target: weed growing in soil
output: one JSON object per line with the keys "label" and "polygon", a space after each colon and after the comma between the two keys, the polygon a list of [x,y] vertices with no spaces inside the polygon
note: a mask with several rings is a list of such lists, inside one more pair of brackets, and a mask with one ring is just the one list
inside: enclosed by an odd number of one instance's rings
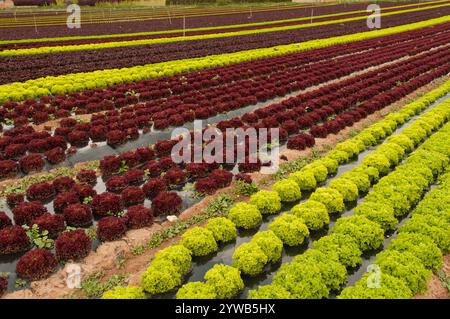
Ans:
{"label": "weed growing in soil", "polygon": [[126,257],[123,253],[121,254],[117,257],[116,265],[118,269],[122,269],[124,266],[126,261]]}
{"label": "weed growing in soil", "polygon": [[255,182],[247,183],[243,181],[237,180],[236,183],[235,187],[233,190],[233,192],[237,195],[249,196],[258,191],[258,187],[256,183]]}
{"label": "weed growing in soil", "polygon": [[439,279],[440,280],[443,287],[446,288],[450,296],[450,276],[447,276],[445,272],[441,270],[437,272],[437,275]]}
{"label": "weed growing in soil", "polygon": [[21,288],[25,287],[28,283],[27,281],[19,278],[17,279],[16,279],[15,283],[15,287],[17,288]]}
{"label": "weed growing in soil", "polygon": [[85,229],[86,235],[92,239],[92,240],[96,240],[97,238],[97,234],[95,226],[91,226],[90,228]]}
{"label": "weed growing in soil", "polygon": [[138,245],[131,248],[131,253],[136,256],[141,255],[145,252],[145,246],[142,245]]}
{"label": "weed growing in soil", "polygon": [[83,204],[87,204],[88,205],[92,203],[93,198],[90,196],[86,197],[83,199]]}
{"label": "weed growing in soil", "polygon": [[225,215],[231,207],[232,204],[234,199],[231,196],[227,195],[220,195],[217,197],[210,201],[205,209],[205,211],[206,215],[210,215],[206,218],[215,217]]}
{"label": "weed growing in soil", "polygon": [[273,176],[275,180],[279,180],[287,176],[288,174],[299,170],[304,166],[310,162],[311,162],[311,159],[303,158],[305,157],[301,157],[297,159],[292,161],[285,162],[281,164],[280,165],[278,170]]}
{"label": "weed growing in soil", "polygon": [[87,297],[92,298],[97,298],[101,296],[104,292],[111,289],[116,286],[124,284],[125,280],[128,276],[123,274],[116,274],[111,276],[106,282],[102,282],[103,275],[105,274],[101,271],[89,276],[81,282],[81,286],[84,293]]}
{"label": "weed growing in soil", "polygon": [[183,186],[183,191],[190,192],[191,192],[190,197],[194,199],[201,199],[206,196],[205,195],[205,194],[195,191],[195,184],[193,183],[186,183],[184,187]]}
{"label": "weed growing in soil", "polygon": [[54,240],[50,239],[48,236],[48,231],[46,230],[40,232],[39,227],[38,225],[34,224],[30,227],[26,225],[22,225],[22,228],[24,228],[30,240],[36,247],[41,248],[52,248],[54,243]]}

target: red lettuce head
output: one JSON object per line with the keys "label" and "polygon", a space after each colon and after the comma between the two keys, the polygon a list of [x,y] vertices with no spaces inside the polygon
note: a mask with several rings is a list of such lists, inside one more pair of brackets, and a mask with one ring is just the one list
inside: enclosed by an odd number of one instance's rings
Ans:
{"label": "red lettuce head", "polygon": [[164,157],[160,158],[159,163],[160,166],[163,171],[166,171],[173,167],[177,166],[176,165],[173,161],[171,157],[169,156]]}
{"label": "red lettuce head", "polygon": [[179,142],[176,140],[162,140],[164,141],[159,141],[155,143],[154,148],[157,155],[158,156],[160,157],[169,156],[171,153],[173,146],[177,144]]}
{"label": "red lettuce head", "polygon": [[25,195],[22,193],[12,193],[8,195],[7,194],[6,201],[7,203],[10,208],[12,208],[25,201],[24,200]]}
{"label": "red lettuce head", "polygon": [[80,204],[72,204],[65,208],[63,213],[67,224],[70,226],[79,227],[84,227],[90,225],[92,222],[93,214],[92,216],[92,211],[89,205],[78,203]]}
{"label": "red lettuce head", "polygon": [[121,197],[123,202],[125,206],[131,206],[136,205],[143,204],[145,200],[145,194],[143,190],[140,187],[136,186],[129,186],[123,190],[121,194]]}
{"label": "red lettuce head", "polygon": [[0,229],[7,227],[12,225],[12,221],[11,220],[4,211],[0,211]]}
{"label": "red lettuce head", "polygon": [[74,126],[78,123],[76,119],[72,118],[64,118],[66,119],[62,119],[59,124],[60,124],[61,127],[65,127],[69,128],[76,127]]}
{"label": "red lettuce head", "polygon": [[180,185],[184,183],[186,179],[186,175],[183,170],[180,169],[176,167],[169,169],[164,176],[164,178],[166,181],[168,185]]}
{"label": "red lettuce head", "polygon": [[7,278],[3,277],[4,276],[0,276],[0,298],[7,290],[8,286],[8,282]]}
{"label": "red lettuce head", "polygon": [[208,164],[204,163],[187,163],[185,167],[188,176],[195,179],[199,178],[204,177],[206,176],[209,170],[209,168]]}
{"label": "red lettuce head", "polygon": [[152,177],[156,177],[160,175],[162,173],[163,169],[158,161],[154,160],[152,160],[148,162],[148,163],[143,169],[148,172],[148,174]]}
{"label": "red lettuce head", "polygon": [[110,155],[112,156],[107,156],[100,160],[100,169],[103,175],[110,175],[118,172],[121,166],[121,160],[118,156]]}
{"label": "red lettuce head", "polygon": [[289,135],[294,134],[298,132],[300,128],[297,122],[293,120],[288,120],[284,122],[283,123],[281,127],[281,128],[287,131]]}
{"label": "red lettuce head", "polygon": [[206,178],[199,179],[195,184],[195,190],[196,192],[209,195],[215,193],[215,192],[219,187],[214,179],[210,177],[206,177]]}
{"label": "red lettuce head", "polygon": [[226,187],[230,185],[233,177],[233,174],[225,170],[221,169],[216,169],[212,171],[212,173],[208,176],[211,177],[216,182],[219,188],[221,188]]}
{"label": "red lettuce head", "polygon": [[157,119],[155,120],[154,121],[154,128],[158,130],[161,130],[166,128],[170,126],[169,121],[165,119]]}
{"label": "red lettuce head", "polygon": [[57,127],[54,132],[54,136],[60,136],[66,138],[72,130],[73,129],[61,127]]}
{"label": "red lettuce head", "polygon": [[12,160],[1,160],[0,163],[0,179],[7,178],[12,178],[16,176],[18,172],[18,166],[16,162]]}
{"label": "red lettuce head", "polygon": [[72,146],[79,147],[84,147],[88,145],[89,141],[89,136],[87,132],[83,131],[76,130],[71,132],[67,135],[67,138],[69,142]]}
{"label": "red lettuce head", "polygon": [[144,178],[144,170],[140,169],[131,169],[124,173],[123,176],[128,184],[131,185],[138,185],[143,182]]}
{"label": "red lettuce head", "polygon": [[93,170],[81,170],[76,176],[76,177],[79,182],[88,184],[95,185],[97,181],[97,179],[96,172]]}
{"label": "red lettuce head", "polygon": [[36,200],[42,201],[46,201],[52,198],[56,193],[55,189],[51,183],[45,182],[39,182],[41,183],[36,183],[29,186],[26,192],[27,199],[31,201]]}
{"label": "red lettuce head", "polygon": [[154,216],[158,216],[164,214],[168,215],[177,213],[181,210],[182,200],[180,196],[174,192],[160,192],[152,201],[152,209],[154,213]]}
{"label": "red lettuce head", "polygon": [[119,130],[112,130],[107,133],[106,138],[107,144],[113,147],[115,147],[126,143],[127,137],[126,132]]}
{"label": "red lettuce head", "polygon": [[3,153],[4,153],[4,157],[8,159],[17,159],[21,157],[25,154],[27,150],[27,146],[25,144],[19,143],[17,144],[10,144],[6,146]]}
{"label": "red lettuce head", "polygon": [[44,160],[43,160],[41,155],[37,154],[33,154],[22,157],[19,162],[19,165],[22,171],[27,174],[32,172],[36,172],[42,170],[45,164]]}
{"label": "red lettuce head", "polygon": [[18,261],[16,265],[16,272],[19,277],[31,281],[43,279],[47,277],[56,269],[57,263],[55,256],[48,250],[44,249],[37,248],[30,251],[24,254]]}
{"label": "red lettuce head", "polygon": [[62,233],[55,241],[55,247],[57,259],[61,261],[76,260],[82,259],[88,255],[91,250],[92,246],[92,241],[82,229],[75,230]]}
{"label": "red lettuce head", "polygon": [[135,167],[135,166],[139,165],[139,157],[137,153],[133,151],[129,151],[121,154],[120,157],[121,162],[124,161],[129,168]]}
{"label": "red lettuce head", "polygon": [[250,175],[242,173],[240,173],[235,175],[235,180],[236,180],[242,181],[249,184],[252,183],[252,179]]}
{"label": "red lettuce head", "polygon": [[15,225],[29,225],[33,219],[47,213],[47,209],[45,207],[41,202],[37,201],[33,201],[29,202],[25,202],[21,203],[12,209]]}
{"label": "red lettuce head", "polygon": [[75,185],[73,190],[77,195],[79,197],[80,201],[85,201],[83,200],[89,197],[93,197],[98,194],[97,193],[91,185],[82,183],[83,184],[77,184]]}
{"label": "red lettuce head", "polygon": [[311,135],[317,138],[325,138],[328,134],[327,129],[322,125],[316,125],[312,127],[311,127],[310,131]]}
{"label": "red lettuce head", "polygon": [[29,248],[31,243],[29,238],[24,229],[20,226],[10,226],[0,229],[0,255],[5,254],[11,254],[24,251]]}
{"label": "red lettuce head", "polygon": [[28,151],[32,153],[43,153],[49,150],[50,148],[51,147],[46,139],[32,139],[27,145]]}
{"label": "red lettuce head", "polygon": [[115,194],[107,192],[102,193],[93,197],[92,204],[93,212],[99,216],[115,215],[122,212],[124,206],[121,197]]}
{"label": "red lettuce head", "polygon": [[72,189],[76,184],[75,181],[71,178],[66,176],[62,176],[55,179],[52,184],[57,193],[66,192]]}
{"label": "red lettuce head", "polygon": [[70,205],[71,204],[79,203],[80,199],[78,195],[75,191],[69,191],[67,192],[63,192],[57,195],[54,200],[53,202],[54,210],[56,213],[62,213],[66,207]]}
{"label": "red lettuce head", "polygon": [[89,135],[93,142],[101,142],[106,140],[107,133],[107,129],[105,126],[101,125],[96,125],[89,130]]}
{"label": "red lettuce head", "polygon": [[244,173],[255,172],[259,171],[261,168],[261,162],[258,157],[258,159],[256,159],[256,162],[250,162],[250,158],[248,157],[246,157],[243,162],[239,163],[238,165],[239,171]]}
{"label": "red lettuce head", "polygon": [[118,217],[112,216],[107,216],[109,217],[104,217],[100,219],[97,225],[97,237],[102,241],[113,241],[121,238],[125,233],[127,229],[126,225],[123,219]]}
{"label": "red lettuce head", "polygon": [[64,218],[62,215],[46,213],[32,220],[31,224],[35,224],[38,225],[39,229],[41,232],[45,230],[49,231],[48,232],[48,236],[51,238],[55,238],[61,233],[65,230],[65,225]]}
{"label": "red lettuce head", "polygon": [[162,177],[158,177],[150,179],[143,186],[143,190],[146,196],[151,199],[155,197],[160,193],[167,190],[167,184],[164,178]]}
{"label": "red lettuce head", "polygon": [[147,208],[142,205],[136,205],[128,208],[126,215],[124,217],[126,221],[127,226],[130,228],[135,229],[140,228],[151,225],[153,221],[153,213],[151,209]]}
{"label": "red lettuce head", "polygon": [[60,147],[56,147],[44,153],[48,162],[54,165],[61,163],[66,160],[66,154],[64,150]]}
{"label": "red lettuce head", "polygon": [[109,178],[105,184],[107,190],[111,192],[117,193],[121,193],[128,185],[126,178],[123,176],[113,176]]}
{"label": "red lettuce head", "polygon": [[128,140],[137,140],[139,137],[139,132],[137,128],[127,128],[125,132],[126,135]]}
{"label": "red lettuce head", "polygon": [[136,150],[136,154],[138,155],[139,162],[144,163],[155,158],[155,153],[152,148],[144,147],[143,148],[139,148]]}

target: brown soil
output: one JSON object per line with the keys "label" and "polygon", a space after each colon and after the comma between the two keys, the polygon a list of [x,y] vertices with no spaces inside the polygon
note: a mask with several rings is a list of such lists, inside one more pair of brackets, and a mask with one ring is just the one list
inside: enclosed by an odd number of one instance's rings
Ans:
{"label": "brown soil", "polygon": [[[417,299],[450,299],[450,291],[444,287],[441,281],[437,275],[433,274],[430,280],[428,282],[427,289],[426,293],[418,294],[414,297]],[[450,276],[450,255],[446,255],[444,258],[444,262],[442,270],[446,275],[447,277]]]}
{"label": "brown soil", "polygon": [[[131,274],[127,279],[127,284],[139,285],[142,272],[146,269],[151,259],[156,252],[179,240],[179,236],[166,241],[157,248],[147,250],[141,255],[136,256],[131,253],[131,249],[137,245],[145,244],[154,232],[170,225],[172,222],[166,221],[160,225],[155,224],[150,227],[128,231],[125,237],[118,241],[105,243],[99,246],[95,252],[91,252],[88,257],[80,263],[82,270],[82,276],[88,276],[102,270],[104,274],[103,278],[107,279],[114,274]],[[345,129],[336,135],[331,135],[326,138],[316,139],[316,149],[320,151],[328,148],[352,136],[354,132],[360,130],[381,119],[386,115],[399,109],[412,99],[439,86],[446,79],[442,78],[417,90],[403,99],[373,114]],[[63,268],[45,280],[32,282],[30,289],[20,290],[6,294],[3,298],[21,299],[26,298],[62,298],[73,296],[83,297],[82,291],[70,289],[65,285],[67,270]],[[213,195],[208,196],[200,202],[181,213],[179,218],[183,220],[200,213],[212,198],[216,198],[218,195],[231,192],[233,185],[218,191]],[[301,157],[311,156],[312,150],[308,149],[303,151],[287,150],[280,153],[291,160]],[[254,172],[251,177],[257,182],[262,180],[269,181],[263,188],[270,188],[270,176]],[[239,200],[245,200],[242,196]]]}

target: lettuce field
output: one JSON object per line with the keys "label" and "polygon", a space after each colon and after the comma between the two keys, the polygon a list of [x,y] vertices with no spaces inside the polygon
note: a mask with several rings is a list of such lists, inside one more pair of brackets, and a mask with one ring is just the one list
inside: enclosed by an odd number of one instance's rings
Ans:
{"label": "lettuce field", "polygon": [[0,299],[100,298],[105,299],[376,299],[449,298],[450,260],[450,4],[449,0],[391,2],[361,3],[282,3],[215,6],[139,6],[126,8],[116,5],[75,6],[73,17],[81,25],[71,26],[66,9],[36,0],[23,5],[37,5],[27,9],[0,9]]}

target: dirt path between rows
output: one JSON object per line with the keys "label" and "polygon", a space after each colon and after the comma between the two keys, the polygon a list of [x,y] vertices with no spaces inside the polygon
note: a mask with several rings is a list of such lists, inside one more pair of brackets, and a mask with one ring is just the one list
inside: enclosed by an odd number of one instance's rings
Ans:
{"label": "dirt path between rows", "polygon": [[[433,274],[427,285],[427,291],[421,294],[418,294],[414,297],[417,299],[450,299],[450,292],[443,284],[437,275]],[[450,276],[450,254],[444,257],[444,263],[442,269],[447,278]]]}

